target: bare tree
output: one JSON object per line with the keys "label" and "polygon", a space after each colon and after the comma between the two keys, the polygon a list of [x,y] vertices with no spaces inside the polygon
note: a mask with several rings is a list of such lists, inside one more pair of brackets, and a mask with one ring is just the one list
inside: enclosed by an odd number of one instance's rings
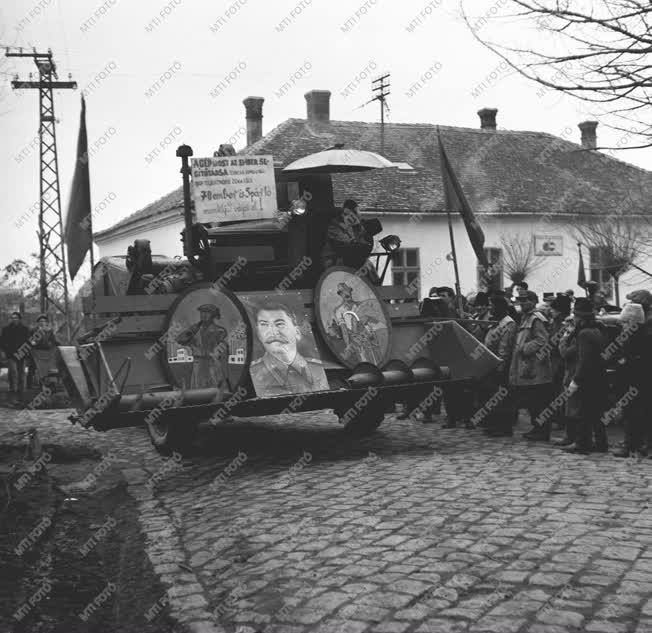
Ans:
{"label": "bare tree", "polygon": [[544,260],[535,254],[533,238],[518,234],[512,235],[505,235],[501,237],[503,269],[512,283],[512,287],[518,283],[524,281],[527,277],[544,263]]}
{"label": "bare tree", "polygon": [[616,215],[611,215],[607,217],[581,218],[575,218],[571,222],[577,240],[587,246],[597,248],[597,264],[599,269],[605,271],[614,281],[616,304],[620,306],[619,287],[619,280],[622,275],[633,268],[646,272],[638,266],[638,262],[646,260],[649,256],[652,243],[648,223],[641,224],[634,219]]}
{"label": "bare tree", "polygon": [[[547,88],[565,93],[591,103],[610,116],[608,126],[639,138],[640,145],[627,145],[628,149],[652,146],[652,127],[649,120],[649,107],[652,101],[652,75],[649,55],[652,51],[652,29],[648,21],[652,16],[652,4],[647,0],[509,0],[508,12],[499,17],[529,25],[550,36],[537,45],[539,50],[509,46],[490,41],[479,33],[487,19],[473,20],[462,9],[465,21],[477,39],[521,74]],[[620,146],[597,149],[626,149]]]}
{"label": "bare tree", "polygon": [[31,308],[38,305],[40,288],[39,284],[40,274],[39,258],[36,253],[32,253],[28,261],[21,259],[15,259],[11,262],[1,269],[0,283],[6,286],[20,291],[27,306]]}

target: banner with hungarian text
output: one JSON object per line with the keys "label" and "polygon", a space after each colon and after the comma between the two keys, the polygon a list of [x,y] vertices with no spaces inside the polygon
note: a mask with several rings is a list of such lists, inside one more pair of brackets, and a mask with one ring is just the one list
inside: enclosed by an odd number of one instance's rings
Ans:
{"label": "banner with hungarian text", "polygon": [[229,156],[191,159],[192,190],[195,206],[196,221],[203,223],[239,220],[271,218],[275,217],[277,210],[277,202],[273,159],[271,155]]}

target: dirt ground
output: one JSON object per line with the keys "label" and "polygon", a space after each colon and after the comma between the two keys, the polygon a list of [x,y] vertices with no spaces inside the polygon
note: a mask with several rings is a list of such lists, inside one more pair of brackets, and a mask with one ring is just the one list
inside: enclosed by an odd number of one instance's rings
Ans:
{"label": "dirt ground", "polygon": [[[29,476],[28,484],[17,482],[28,464],[23,461],[26,442],[24,434],[0,437],[0,615],[0,631],[10,633],[181,633],[181,629],[171,621],[165,607],[148,623],[144,613],[164,595],[164,588],[156,579],[145,553],[137,519],[136,503],[129,495],[120,470],[116,468],[103,474],[97,486],[87,491],[66,491],[67,485],[84,479],[100,461],[102,455],[87,446],[43,446],[52,458],[38,473]],[[7,406],[6,385],[0,378],[0,406]],[[10,473],[17,464],[18,471]]]}

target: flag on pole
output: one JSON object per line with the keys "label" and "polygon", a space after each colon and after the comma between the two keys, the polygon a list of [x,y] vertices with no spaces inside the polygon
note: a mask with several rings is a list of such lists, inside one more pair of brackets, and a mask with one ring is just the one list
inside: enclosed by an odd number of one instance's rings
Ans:
{"label": "flag on pole", "polygon": [[67,248],[68,268],[71,279],[74,279],[88,252],[92,247],[92,224],[88,150],[86,123],[86,110],[84,96],[81,97],[81,106],[80,123],[77,146],[77,155],[66,219],[64,234],[64,240]]}
{"label": "flag on pole", "polygon": [[582,253],[581,249],[581,245],[579,242],[577,243],[579,255],[579,261],[578,272],[577,285],[582,288],[584,288],[586,284],[586,276],[584,266]]}
{"label": "flag on pole", "polygon": [[485,238],[481,227],[477,221],[473,212],[465,196],[455,173],[449,161],[438,131],[438,139],[441,161],[441,169],[447,210],[459,213],[464,221],[465,227],[478,261],[487,269],[490,265],[484,250],[484,244]]}

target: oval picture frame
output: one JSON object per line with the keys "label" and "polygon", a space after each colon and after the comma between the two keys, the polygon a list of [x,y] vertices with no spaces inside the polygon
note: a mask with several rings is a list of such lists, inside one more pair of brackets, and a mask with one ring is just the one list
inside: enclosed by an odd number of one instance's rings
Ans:
{"label": "oval picture frame", "polygon": [[[354,269],[346,266],[333,266],[324,272],[319,279],[315,288],[314,299],[315,319],[323,340],[336,358],[347,367],[352,369],[361,362],[369,362],[379,368],[383,367],[387,361],[391,351],[392,329],[390,313],[382,297],[376,287]],[[348,302],[343,293],[347,293],[347,286],[350,290]]]}
{"label": "oval picture frame", "polygon": [[[201,282],[181,291],[168,310],[164,322],[164,348],[161,352],[161,360],[166,377],[173,387],[184,389],[195,389],[220,387],[221,378],[225,378],[227,388],[223,392],[235,393],[242,384],[246,387],[249,381],[249,366],[252,354],[252,334],[245,308],[232,291],[211,282]],[[219,314],[213,310],[210,330],[201,336],[193,335],[193,329],[199,331],[203,313],[211,312],[210,305],[219,310]],[[219,363],[214,359],[220,344],[226,348],[219,355],[226,355],[226,362]],[[184,349],[183,357],[179,358],[178,351]],[[187,318],[179,318],[180,311],[182,317],[185,310]],[[184,322],[182,328],[174,324]],[[188,361],[188,350],[193,351]],[[225,337],[220,328],[227,331]]]}

